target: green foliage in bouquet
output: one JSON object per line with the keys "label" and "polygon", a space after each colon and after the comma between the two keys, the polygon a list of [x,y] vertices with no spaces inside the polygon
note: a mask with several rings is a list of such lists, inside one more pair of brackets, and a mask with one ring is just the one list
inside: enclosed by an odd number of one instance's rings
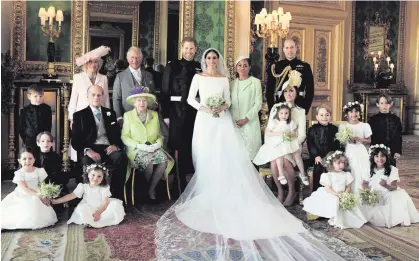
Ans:
{"label": "green foliage in bouquet", "polygon": [[[206,103],[208,104],[206,105],[212,109],[223,106],[225,103],[225,101],[223,97],[221,96],[212,96],[208,98]],[[219,117],[219,114],[215,113],[214,112],[213,117]]]}
{"label": "green foliage in bouquet", "polygon": [[336,139],[342,144],[344,144],[349,141],[352,140],[353,136],[353,132],[352,129],[346,126],[341,126],[343,127],[339,127],[339,130],[337,134],[336,132]]}
{"label": "green foliage in bouquet", "polygon": [[58,197],[61,191],[61,187],[60,185],[56,185],[49,183],[41,183],[40,188],[38,193],[41,197],[51,199]]}
{"label": "green foliage in bouquet", "polygon": [[365,190],[361,190],[360,194],[360,198],[363,205],[368,205],[373,206],[378,203],[378,193],[372,189],[363,189]]}
{"label": "green foliage in bouquet", "polygon": [[286,132],[282,132],[282,137],[284,141],[291,141],[295,138],[291,135],[291,132],[289,131],[284,131]]}
{"label": "green foliage in bouquet", "polygon": [[344,192],[343,194],[342,192],[342,196],[339,201],[339,207],[343,210],[351,210],[355,207],[356,201],[355,195],[351,193]]}

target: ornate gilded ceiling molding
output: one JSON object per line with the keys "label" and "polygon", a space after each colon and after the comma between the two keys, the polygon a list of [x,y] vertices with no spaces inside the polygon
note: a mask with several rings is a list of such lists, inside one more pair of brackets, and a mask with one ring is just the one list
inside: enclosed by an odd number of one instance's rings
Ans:
{"label": "ornate gilded ceiling molding", "polygon": [[[11,32],[11,44],[10,48],[12,57],[23,62],[23,74],[41,75],[47,72],[47,61],[26,61],[26,19],[27,1],[12,1]],[[55,71],[61,76],[67,76],[71,75],[71,62],[55,62]]]}
{"label": "ornate gilded ceiling molding", "polygon": [[160,13],[161,3],[160,1],[156,1],[155,4],[155,10],[154,29],[154,42],[153,53],[153,57],[156,62],[160,63]]}
{"label": "ornate gilded ceiling molding", "polygon": [[181,0],[180,5],[180,9],[179,30],[179,37],[178,52],[178,56],[180,60],[182,58],[181,49],[181,43],[183,39],[183,38],[188,36],[193,37],[194,15],[194,0]]}
{"label": "ornate gilded ceiling molding", "polygon": [[235,56],[234,58],[235,52],[234,54],[236,40],[235,39],[235,2],[231,0],[226,0],[225,5],[225,23],[224,46],[224,51],[225,61],[230,73],[230,79],[234,78],[234,62]]}

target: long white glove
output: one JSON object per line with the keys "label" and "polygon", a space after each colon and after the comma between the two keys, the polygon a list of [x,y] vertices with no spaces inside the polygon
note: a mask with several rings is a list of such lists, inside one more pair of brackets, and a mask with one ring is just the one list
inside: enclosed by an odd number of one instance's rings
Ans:
{"label": "long white glove", "polygon": [[152,145],[141,144],[137,144],[137,146],[136,147],[142,151],[149,152],[154,152],[154,148],[153,150]]}

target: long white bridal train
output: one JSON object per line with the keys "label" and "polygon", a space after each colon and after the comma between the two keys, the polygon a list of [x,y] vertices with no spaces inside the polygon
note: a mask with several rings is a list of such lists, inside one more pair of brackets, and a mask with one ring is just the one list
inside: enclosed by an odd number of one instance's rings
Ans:
{"label": "long white bridal train", "polygon": [[268,260],[277,261],[309,261],[368,260],[359,250],[349,247],[340,241],[305,227],[303,222],[289,213],[275,197],[256,171],[248,157],[240,136],[234,126],[229,112],[225,112],[220,118],[214,118],[209,114],[198,112],[195,125],[193,143],[193,156],[195,168],[195,175],[179,199],[158,221],[155,234],[156,252],[158,260],[184,260],[180,256],[193,252],[199,256],[203,253],[209,257],[194,260],[214,260],[221,261],[234,260],[233,253],[241,255],[239,260],[252,261]]}

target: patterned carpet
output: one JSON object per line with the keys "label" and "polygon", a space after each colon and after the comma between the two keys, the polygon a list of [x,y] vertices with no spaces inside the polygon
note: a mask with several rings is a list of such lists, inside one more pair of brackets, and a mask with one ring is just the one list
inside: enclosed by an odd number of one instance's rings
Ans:
{"label": "patterned carpet", "polygon": [[[128,211],[126,218],[121,225],[98,229],[87,228],[75,225],[66,225],[68,213],[64,213],[59,217],[60,222],[53,227],[34,231],[3,231],[1,235],[1,252],[2,260],[19,260],[90,261],[149,261],[154,260],[154,230],[155,224],[161,214],[172,204],[168,202],[157,206],[144,206],[141,210],[132,209]],[[301,206],[296,205],[287,209],[299,218],[307,222],[310,227],[341,240],[351,246],[358,248],[369,257],[374,260],[397,261],[413,261],[419,260],[419,224],[408,227],[397,227],[390,229],[373,227],[367,224],[360,229],[353,229],[341,230],[329,226],[326,220],[307,221],[305,213],[301,210]],[[419,160],[415,153],[419,145],[419,137],[411,136],[404,136],[404,156],[398,163],[401,179],[401,185],[411,196],[417,208],[419,208],[419,177],[417,168]],[[180,255],[178,260],[211,260],[211,250],[206,251],[194,251]],[[2,199],[11,189],[10,182],[2,183]],[[242,258],[241,253],[231,253],[231,260],[238,261]]]}

